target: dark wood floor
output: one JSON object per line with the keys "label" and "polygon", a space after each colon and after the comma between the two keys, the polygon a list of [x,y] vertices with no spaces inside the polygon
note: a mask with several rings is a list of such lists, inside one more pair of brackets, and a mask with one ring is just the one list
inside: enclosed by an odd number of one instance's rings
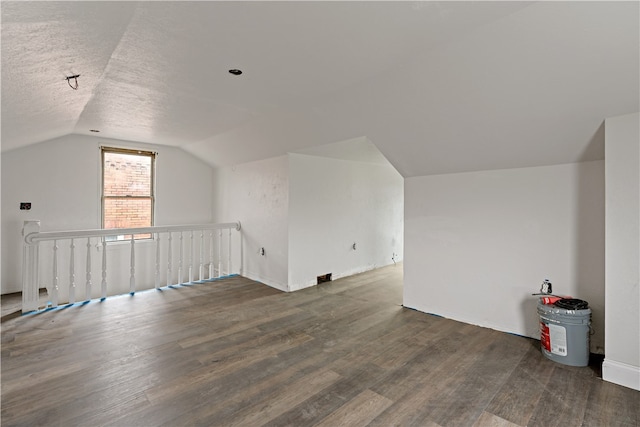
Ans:
{"label": "dark wood floor", "polygon": [[639,426],[640,393],[598,379],[598,366],[575,368],[555,363],[541,356],[537,341],[428,315],[401,307],[401,266],[385,268],[288,294],[240,277],[174,289],[146,292],[34,315],[15,317],[5,311],[11,298],[3,298],[2,334],[1,425],[98,426],[264,426],[396,426]]}

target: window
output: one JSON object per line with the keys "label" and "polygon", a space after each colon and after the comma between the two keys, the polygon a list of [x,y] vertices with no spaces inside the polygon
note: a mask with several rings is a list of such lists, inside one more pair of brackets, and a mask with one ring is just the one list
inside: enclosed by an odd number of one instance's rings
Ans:
{"label": "window", "polygon": [[[102,229],[118,228],[148,227],[153,225],[154,209],[154,180],[155,156],[154,152],[102,147]],[[107,240],[123,240],[130,239],[131,235],[124,235]],[[151,234],[135,235],[134,239],[150,238]]]}

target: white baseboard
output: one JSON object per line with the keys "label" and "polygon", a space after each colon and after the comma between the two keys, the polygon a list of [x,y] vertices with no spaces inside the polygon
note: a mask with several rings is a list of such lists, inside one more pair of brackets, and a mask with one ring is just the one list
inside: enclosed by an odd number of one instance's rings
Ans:
{"label": "white baseboard", "polygon": [[640,367],[627,364],[611,360],[605,358],[602,367],[602,372],[603,380],[627,387],[633,389],[640,391]]}

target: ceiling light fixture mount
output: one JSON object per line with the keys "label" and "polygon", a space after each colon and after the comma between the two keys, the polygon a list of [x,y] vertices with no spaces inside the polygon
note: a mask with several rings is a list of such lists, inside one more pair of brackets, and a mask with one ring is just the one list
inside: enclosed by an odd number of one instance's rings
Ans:
{"label": "ceiling light fixture mount", "polygon": [[230,69],[229,72],[231,74],[237,76],[242,74],[242,71],[238,69]]}
{"label": "ceiling light fixture mount", "polygon": [[[78,74],[76,75],[69,76],[65,78],[67,80],[68,84],[73,90],[77,90],[78,88],[78,83],[77,78],[81,76]],[[73,79],[75,83],[75,86],[71,84],[70,80]]]}

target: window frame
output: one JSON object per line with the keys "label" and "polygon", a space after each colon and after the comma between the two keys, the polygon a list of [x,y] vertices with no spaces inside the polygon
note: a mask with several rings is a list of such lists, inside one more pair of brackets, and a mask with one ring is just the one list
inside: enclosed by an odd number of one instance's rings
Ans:
{"label": "window frame", "polygon": [[[134,200],[132,199],[150,200],[151,204],[151,215],[150,226],[154,226],[155,222],[156,182],[156,166],[157,152],[148,150],[125,148],[106,146],[100,146],[101,174],[101,228],[104,229],[105,223],[105,200],[110,199],[114,200],[121,199]],[[105,195],[105,157],[108,153],[132,155],[150,158],[150,179],[149,188],[150,186],[149,196],[136,196],[132,195],[120,196],[113,196]],[[150,237],[135,235],[133,240],[148,240],[153,238],[153,232]]]}

